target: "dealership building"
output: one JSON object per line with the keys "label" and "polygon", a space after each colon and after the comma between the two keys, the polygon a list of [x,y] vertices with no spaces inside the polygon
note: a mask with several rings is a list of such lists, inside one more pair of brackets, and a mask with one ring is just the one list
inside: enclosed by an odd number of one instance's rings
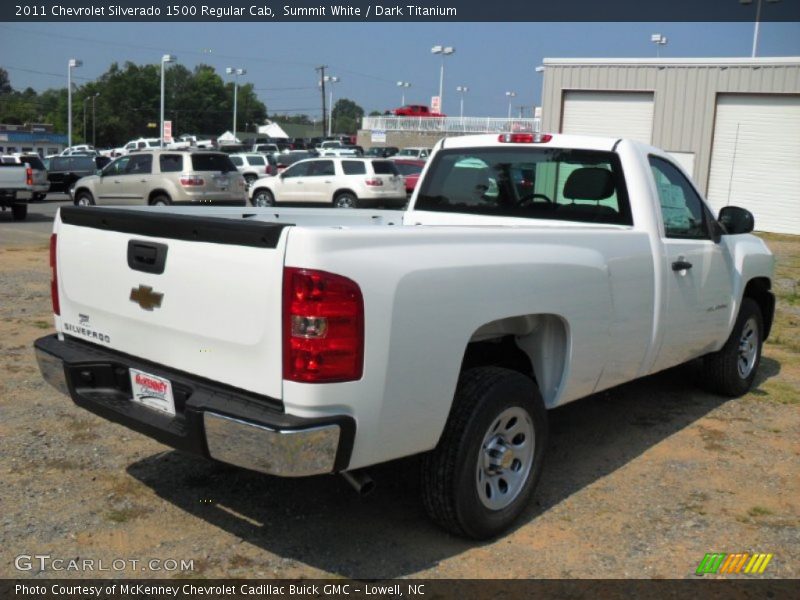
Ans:
{"label": "dealership building", "polygon": [[800,57],[776,58],[606,59],[545,59],[541,131],[633,138],[664,149],[691,175],[715,211],[726,205],[740,205],[754,212],[757,230],[800,235]]}

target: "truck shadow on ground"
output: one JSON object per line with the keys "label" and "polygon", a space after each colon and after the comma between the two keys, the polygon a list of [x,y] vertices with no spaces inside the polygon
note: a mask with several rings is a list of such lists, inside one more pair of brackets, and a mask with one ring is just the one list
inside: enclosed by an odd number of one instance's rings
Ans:
{"label": "truck shadow on ground", "polygon": [[39,222],[53,222],[53,217],[29,211],[26,217],[23,221],[15,221],[10,210],[4,211],[0,210],[0,223],[16,223]]}
{"label": "truck shadow on ground", "polygon": [[[349,578],[368,579],[403,577],[434,566],[479,544],[445,534],[427,520],[419,497],[418,458],[401,459],[369,470],[377,485],[374,493],[363,499],[338,475],[289,480],[266,476],[170,451],[149,457],[128,466],[128,473],[155,491],[158,496],[202,520],[281,558],[300,562],[325,572]],[[690,367],[681,367],[607,391],[550,412],[550,445],[542,479],[533,502],[520,521],[519,528],[531,524],[541,514],[578,491],[629,463],[653,446],[689,426],[730,400],[696,390]],[[759,393],[758,386],[781,371],[779,362],[764,358],[754,392]],[[275,576],[272,571],[261,576]]]}

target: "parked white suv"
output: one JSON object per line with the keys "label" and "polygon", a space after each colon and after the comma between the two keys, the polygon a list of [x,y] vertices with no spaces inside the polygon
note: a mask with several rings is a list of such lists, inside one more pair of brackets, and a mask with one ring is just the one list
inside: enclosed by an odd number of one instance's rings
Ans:
{"label": "parked white suv", "polygon": [[331,205],[342,208],[371,207],[379,206],[394,207],[403,207],[406,203],[404,179],[399,173],[395,164],[391,160],[329,157],[298,161],[277,176],[261,178],[250,187],[250,198],[254,206],[271,206],[277,204],[316,205]]}
{"label": "parked white suv", "polygon": [[408,148],[404,148],[392,156],[391,159],[412,159],[427,160],[432,151],[430,148],[420,147],[410,147]]}
{"label": "parked white suv", "polygon": [[261,177],[274,175],[277,169],[272,167],[267,156],[257,153],[237,153],[229,155],[229,157],[238,170],[243,176],[248,187]]}

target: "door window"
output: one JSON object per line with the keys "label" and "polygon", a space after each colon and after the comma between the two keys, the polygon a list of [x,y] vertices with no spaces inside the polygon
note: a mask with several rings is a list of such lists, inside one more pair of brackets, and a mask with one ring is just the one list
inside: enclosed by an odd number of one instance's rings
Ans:
{"label": "door window", "polygon": [[695,239],[709,239],[709,234],[703,202],[691,184],[677,168],[666,160],[651,155],[649,159],[658,194],[666,238]]}
{"label": "door window", "polygon": [[125,174],[127,166],[131,159],[131,155],[127,155],[119,158],[107,166],[104,170],[104,175],[109,176],[115,176]]}
{"label": "door window", "polygon": [[309,162],[301,162],[294,165],[288,168],[283,172],[282,176],[285,178],[289,178],[302,177],[308,174],[310,165],[313,164],[310,160]]}
{"label": "door window", "polygon": [[318,161],[313,161],[312,163],[313,167],[309,171],[308,175],[313,176],[335,176],[335,169],[333,161],[329,160],[320,160]]}
{"label": "door window", "polygon": [[152,154],[141,154],[132,156],[126,168],[126,174],[139,175],[146,174],[150,174],[152,170]]}

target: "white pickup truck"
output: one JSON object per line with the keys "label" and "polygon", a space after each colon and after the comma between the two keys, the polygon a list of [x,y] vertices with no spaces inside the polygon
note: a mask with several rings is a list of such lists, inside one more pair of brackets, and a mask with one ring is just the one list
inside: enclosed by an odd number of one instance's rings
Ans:
{"label": "white pickup truck", "polygon": [[36,340],[36,352],[43,377],[86,409],[175,447],[260,472],[289,477],[342,472],[358,489],[369,485],[365,467],[421,452],[423,504],[435,522],[460,535],[483,539],[505,531],[528,503],[541,472],[547,434],[546,410],[699,357],[708,389],[733,397],[751,388],[773,317],[773,257],[761,239],[751,235],[753,216],[745,209],[727,206],[716,220],[689,179],[665,152],[634,141],[536,134],[451,137],[438,143],[406,211],[202,207],[112,208],[63,207],[56,219],[51,243],[52,297],[57,334]]}

